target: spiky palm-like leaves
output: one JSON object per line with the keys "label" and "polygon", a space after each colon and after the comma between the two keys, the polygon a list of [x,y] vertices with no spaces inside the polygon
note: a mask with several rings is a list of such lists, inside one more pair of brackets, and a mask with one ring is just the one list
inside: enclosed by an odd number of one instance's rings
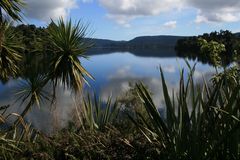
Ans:
{"label": "spiky palm-like leaves", "polygon": [[9,23],[5,22],[4,21],[1,25],[0,23],[0,79],[5,80],[5,81],[9,79],[9,77],[13,77],[17,75],[18,71],[18,62],[21,58],[21,56],[19,54],[22,48],[19,42],[16,38],[16,34]]}
{"label": "spiky palm-like leaves", "polygon": [[24,1],[22,0],[1,0],[0,3],[0,25],[3,21],[3,14],[2,10],[4,10],[6,14],[12,18],[14,20],[16,20],[21,21],[22,17],[21,13],[21,9],[24,5]]}
{"label": "spiky palm-like leaves", "polygon": [[31,108],[31,107],[35,105],[40,107],[40,105],[41,103],[46,101],[47,100],[51,101],[51,97],[50,92],[46,91],[45,85],[46,86],[47,84],[49,79],[48,78],[46,75],[32,75],[32,76],[26,79],[21,82],[20,83],[19,87],[16,93],[17,99],[17,101],[21,101],[21,104],[26,104],[26,106],[25,108],[20,115],[23,119],[27,113]]}
{"label": "spiky palm-like leaves", "polygon": [[[227,83],[223,85],[222,81],[216,82],[213,88],[211,88],[205,83],[202,89],[195,86],[193,79],[194,67],[190,72],[187,80],[184,80],[183,71],[181,73],[178,93],[176,98],[174,93],[172,97],[169,95],[162,69],[161,72],[162,84],[166,107],[166,119],[160,115],[149,93],[142,83],[137,85],[139,95],[145,107],[148,114],[148,118],[141,116],[137,118],[138,122],[134,118],[130,117],[132,120],[149,141],[156,140],[166,148],[172,159],[178,157],[178,159],[225,159],[239,159],[240,153],[239,149],[240,141],[239,137],[240,133],[240,112],[239,105],[240,100],[239,83],[233,87],[229,87]],[[143,123],[138,123],[139,120]]]}
{"label": "spiky palm-like leaves", "polygon": [[105,129],[106,126],[110,124],[112,124],[117,121],[118,116],[120,111],[120,107],[117,104],[117,100],[113,105],[111,97],[108,98],[107,102],[102,101],[100,98],[98,100],[95,94],[94,99],[94,104],[92,101],[90,95],[88,95],[88,97],[83,99],[83,104],[81,107],[83,108],[76,108],[77,116],[78,121],[79,119],[80,124],[83,129],[87,129],[94,130],[98,129],[100,130]]}
{"label": "spiky palm-like leaves", "polygon": [[72,89],[77,92],[81,90],[83,85],[83,81],[87,82],[85,76],[93,78],[85,69],[81,64],[79,57],[84,57],[84,52],[91,47],[91,44],[87,43],[85,39],[87,28],[88,27],[81,24],[81,21],[74,25],[72,24],[71,20],[65,23],[63,19],[60,19],[56,25],[53,21],[49,27],[49,34],[55,48],[54,52],[55,56],[53,61],[51,65],[51,73],[50,75],[56,84],[60,82],[66,87]]}

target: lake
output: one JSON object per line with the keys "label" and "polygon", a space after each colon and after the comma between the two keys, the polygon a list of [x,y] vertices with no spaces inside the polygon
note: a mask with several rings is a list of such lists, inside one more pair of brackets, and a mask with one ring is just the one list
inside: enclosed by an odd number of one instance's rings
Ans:
{"label": "lake", "polygon": [[[142,82],[147,85],[147,86],[153,94],[153,99],[156,105],[160,108],[164,108],[160,77],[159,67],[162,66],[167,84],[170,90],[177,88],[179,79],[180,71],[183,67],[185,70],[184,75],[186,78],[188,69],[184,59],[176,56],[174,49],[162,49],[164,50],[152,51],[116,52],[110,51],[94,51],[88,53],[89,59],[81,59],[83,66],[91,73],[95,80],[89,80],[90,86],[84,86],[84,93],[95,93],[101,97],[106,102],[109,96],[113,98],[120,96],[124,96],[124,94],[130,87],[130,83]],[[71,118],[74,111],[76,102],[70,90],[66,90],[59,86],[57,92],[57,103],[54,107],[50,107],[50,104],[46,102],[39,108],[35,106],[27,116],[28,121],[32,123],[33,126],[45,132],[51,132],[56,128],[65,126],[70,118]],[[17,112],[23,110],[24,105],[20,106],[20,101],[16,102],[16,90],[21,80],[12,80],[4,84],[0,82],[0,106],[10,104],[11,106],[9,112]],[[198,62],[195,70],[194,79],[201,84],[202,76],[209,77],[214,72],[214,68],[209,65]],[[189,63],[193,66],[198,60],[190,60]]]}

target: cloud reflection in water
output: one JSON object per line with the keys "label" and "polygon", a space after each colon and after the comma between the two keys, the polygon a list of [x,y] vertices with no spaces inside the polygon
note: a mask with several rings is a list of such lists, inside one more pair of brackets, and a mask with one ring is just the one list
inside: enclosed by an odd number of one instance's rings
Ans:
{"label": "cloud reflection in water", "polygon": [[[164,107],[161,83],[159,69],[159,65],[163,68],[166,81],[168,86],[171,91],[178,86],[179,76],[179,68],[184,67],[187,71],[187,67],[183,59],[181,59],[171,56],[164,55],[157,57],[148,57],[147,55],[143,56],[139,56],[126,52],[117,52],[119,53],[96,55],[91,55],[90,60],[82,60],[83,66],[95,77],[96,81],[90,81],[91,87],[92,88],[86,87],[85,94],[89,91],[95,92],[102,97],[105,102],[110,95],[114,98],[124,93],[130,88],[129,83],[143,82],[150,90],[153,94],[153,99],[156,105],[161,108]],[[45,132],[50,133],[57,127],[62,127],[66,125],[71,116],[74,109],[74,97],[69,90],[66,90],[59,86],[57,90],[57,102],[56,107],[50,107],[50,102],[46,103],[40,108],[34,107],[28,115],[28,121],[32,123],[37,128]],[[20,105],[14,102],[14,89],[17,85],[16,81],[11,81],[4,85],[0,84],[0,105],[5,105],[9,104],[12,106],[10,112],[20,112],[23,108],[18,106]],[[202,75],[209,75],[214,70],[209,66],[198,63],[196,68],[195,79],[201,80]],[[190,61],[189,63],[192,65],[196,62]],[[187,76],[186,71],[184,76]]]}

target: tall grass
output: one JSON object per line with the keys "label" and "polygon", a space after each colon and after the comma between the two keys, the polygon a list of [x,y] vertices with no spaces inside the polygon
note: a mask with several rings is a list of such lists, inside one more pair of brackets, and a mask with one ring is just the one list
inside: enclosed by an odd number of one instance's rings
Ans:
{"label": "tall grass", "polygon": [[[166,107],[166,119],[161,117],[146,87],[142,84],[137,84],[138,93],[141,98],[149,117],[144,118],[139,116],[137,119],[131,119],[150,142],[156,140],[164,146],[166,150],[170,151],[169,157],[171,158],[200,160],[201,159],[240,159],[240,109],[239,104],[240,96],[239,83],[231,87],[226,83],[224,83],[224,76],[214,83],[213,87],[209,87],[206,82],[202,87],[194,85],[193,75],[195,68],[194,66],[190,71],[187,80],[184,79],[183,70],[180,74],[179,88],[177,92],[177,96],[174,95],[170,96],[168,90],[162,69],[160,68],[162,84]],[[142,121],[142,124],[136,121]]]}
{"label": "tall grass", "polygon": [[112,103],[112,99],[110,96],[106,102],[94,95],[92,99],[89,94],[86,98],[83,98],[83,100],[82,105],[80,105],[76,106],[76,119],[82,129],[87,130],[101,130],[105,128],[108,125],[112,124],[112,125],[117,121],[118,115],[120,111],[120,107],[118,106],[117,102]]}
{"label": "tall grass", "polygon": [[[34,143],[34,142],[38,135],[35,130],[35,129],[32,128],[30,124],[25,123],[25,122],[21,116],[15,113],[6,114],[8,113],[6,112],[9,107],[10,106],[1,106],[0,109],[0,159],[11,160],[12,160],[16,159],[16,155],[18,155],[23,154],[25,147],[27,143]],[[11,127],[11,130],[9,130],[8,125],[8,119],[15,118],[16,116],[19,120],[19,126],[17,126]]]}

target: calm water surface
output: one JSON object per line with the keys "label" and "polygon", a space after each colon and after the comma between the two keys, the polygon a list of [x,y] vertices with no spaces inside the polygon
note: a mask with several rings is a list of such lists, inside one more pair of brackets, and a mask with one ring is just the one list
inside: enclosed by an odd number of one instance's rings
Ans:
{"label": "calm water surface", "polygon": [[[163,108],[164,104],[162,100],[162,94],[159,67],[161,66],[165,74],[165,78],[168,86],[171,90],[177,87],[179,79],[179,72],[180,68],[185,68],[186,71],[188,70],[184,59],[176,57],[174,50],[169,50],[165,51],[159,51],[157,54],[150,51],[146,52],[133,53],[127,52],[117,52],[96,54],[90,52],[88,60],[82,59],[83,66],[92,74],[96,81],[89,80],[90,86],[91,87],[85,86],[85,93],[90,92],[94,92],[105,100],[110,96],[115,98],[124,94],[130,87],[129,82],[135,83],[141,81],[146,84],[153,94],[154,101],[159,108]],[[71,116],[74,111],[74,103],[73,96],[69,90],[65,90],[61,87],[58,88],[57,102],[56,107],[52,107],[47,103],[43,104],[41,108],[34,107],[28,115],[27,118],[36,127],[44,131],[49,132],[55,128],[52,126],[64,126]],[[15,91],[19,84],[15,79],[4,84],[0,83],[0,106],[9,104],[12,106],[9,112],[18,112],[23,109],[16,100]],[[196,71],[194,75],[195,80],[201,82],[202,76],[209,77],[214,70],[211,66],[197,62]],[[196,61],[188,61],[193,66]],[[184,75],[187,76],[187,71]]]}

